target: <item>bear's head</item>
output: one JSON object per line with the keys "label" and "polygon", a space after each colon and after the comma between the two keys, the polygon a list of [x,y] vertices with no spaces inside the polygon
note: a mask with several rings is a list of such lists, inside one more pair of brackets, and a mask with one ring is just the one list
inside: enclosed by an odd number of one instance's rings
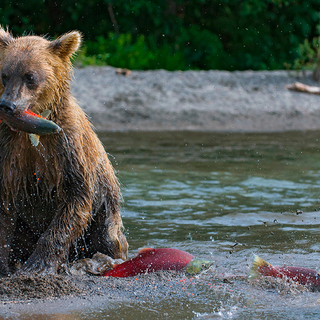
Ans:
{"label": "bear's head", "polygon": [[81,42],[81,34],[75,31],[65,34],[53,41],[50,41],[42,37],[29,35],[15,38],[7,31],[0,27],[0,76],[1,80],[0,87],[0,101],[1,107],[6,108],[12,113],[16,115],[28,109],[32,110],[33,112],[40,113],[47,109],[54,111],[56,107],[68,93],[70,89],[71,66],[70,57],[79,49]]}

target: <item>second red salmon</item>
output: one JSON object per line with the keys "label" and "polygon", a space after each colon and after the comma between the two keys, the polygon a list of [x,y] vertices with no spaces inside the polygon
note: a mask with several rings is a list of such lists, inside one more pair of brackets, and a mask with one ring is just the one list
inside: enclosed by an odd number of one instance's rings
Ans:
{"label": "second red salmon", "polygon": [[285,278],[290,279],[300,284],[304,285],[308,285],[314,287],[320,286],[320,277],[319,273],[315,270],[306,268],[290,266],[285,266],[281,267],[277,266],[273,266],[256,255],[255,256],[251,268],[248,275],[249,280],[253,279],[259,276],[259,275],[268,276],[279,278]]}

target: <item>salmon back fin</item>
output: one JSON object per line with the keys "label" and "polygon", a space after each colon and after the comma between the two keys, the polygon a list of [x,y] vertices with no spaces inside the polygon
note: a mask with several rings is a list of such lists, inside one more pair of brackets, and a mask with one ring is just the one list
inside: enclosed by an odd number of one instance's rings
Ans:
{"label": "salmon back fin", "polygon": [[258,256],[256,255],[254,255],[254,257],[253,262],[248,274],[247,279],[250,280],[257,278],[260,274],[259,272],[259,268],[265,266],[271,266],[271,264],[267,262]]}
{"label": "salmon back fin", "polygon": [[138,254],[145,253],[151,251],[155,250],[153,249],[155,248],[142,248],[138,250]]}
{"label": "salmon back fin", "polygon": [[47,110],[49,109],[46,110],[40,114],[42,115],[41,116],[45,117],[43,118],[48,118],[50,116],[51,112],[51,110]]}

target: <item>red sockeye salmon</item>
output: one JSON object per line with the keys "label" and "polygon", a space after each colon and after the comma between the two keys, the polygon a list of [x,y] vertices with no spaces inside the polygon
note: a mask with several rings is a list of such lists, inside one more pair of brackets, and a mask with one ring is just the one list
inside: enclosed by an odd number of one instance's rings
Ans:
{"label": "red sockeye salmon", "polygon": [[125,277],[134,276],[140,274],[155,272],[159,270],[169,270],[184,271],[189,274],[196,274],[209,267],[213,264],[213,261],[199,259],[189,253],[177,249],[167,248],[160,248],[156,249],[150,248],[144,248],[139,251],[137,256],[120,264],[115,265],[112,270],[107,271],[103,276],[120,277]]}
{"label": "red sockeye salmon", "polygon": [[253,279],[259,276],[259,275],[268,276],[279,278],[284,278],[291,279],[296,282],[302,285],[320,286],[320,277],[319,273],[315,270],[306,268],[290,266],[282,266],[284,267],[273,266],[256,255],[254,257],[253,263],[249,272],[248,277],[249,280]]}

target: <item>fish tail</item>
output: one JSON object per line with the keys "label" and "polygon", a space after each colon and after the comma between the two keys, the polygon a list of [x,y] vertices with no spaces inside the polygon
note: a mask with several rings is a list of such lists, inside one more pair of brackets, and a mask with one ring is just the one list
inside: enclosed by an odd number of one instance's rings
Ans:
{"label": "fish tail", "polygon": [[259,268],[266,266],[271,266],[270,263],[267,262],[258,256],[256,255],[254,255],[254,257],[252,265],[249,271],[248,276],[247,275],[248,280],[251,280],[256,278],[260,275],[259,270]]}

